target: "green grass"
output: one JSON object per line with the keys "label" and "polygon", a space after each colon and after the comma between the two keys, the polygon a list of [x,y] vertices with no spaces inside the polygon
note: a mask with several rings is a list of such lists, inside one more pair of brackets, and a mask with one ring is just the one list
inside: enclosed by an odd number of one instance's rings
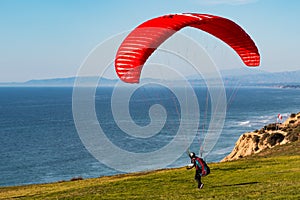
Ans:
{"label": "green grass", "polygon": [[194,170],[186,170],[185,168],[161,170],[149,172],[114,176],[74,181],[57,183],[0,188],[0,199],[227,199],[300,199],[300,152],[299,147],[300,141],[295,143],[265,151],[258,155],[232,162],[218,163],[210,163],[211,174],[203,178],[204,186],[203,190],[197,190],[194,178]]}

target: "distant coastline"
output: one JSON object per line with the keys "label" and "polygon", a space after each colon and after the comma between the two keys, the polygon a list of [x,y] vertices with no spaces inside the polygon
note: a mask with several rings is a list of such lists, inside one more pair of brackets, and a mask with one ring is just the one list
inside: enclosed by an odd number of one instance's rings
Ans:
{"label": "distant coastline", "polygon": [[285,85],[277,86],[280,88],[289,88],[296,89],[300,89],[300,84],[298,85]]}
{"label": "distant coastline", "polygon": [[[265,87],[290,88],[296,89],[300,88],[300,70],[296,71],[292,71],[276,72],[272,73],[259,70],[254,70],[242,68],[243,69],[237,69],[220,71],[223,81],[225,86],[236,86]],[[93,76],[88,76],[84,77],[71,77],[61,78],[39,79],[35,79],[23,82],[0,82],[0,87],[37,87],[35,86],[44,87],[73,87],[75,82],[79,80],[80,82],[80,86],[92,86],[100,81],[101,85],[108,86],[113,86],[119,81],[117,77],[112,78],[108,78]],[[206,79],[198,75],[192,75],[185,78],[194,86],[206,86]],[[164,82],[168,82],[177,83],[179,86],[181,81],[168,79],[160,80],[160,81]],[[159,80],[149,78],[142,78],[143,82],[155,82]],[[213,80],[213,76],[208,78]]]}

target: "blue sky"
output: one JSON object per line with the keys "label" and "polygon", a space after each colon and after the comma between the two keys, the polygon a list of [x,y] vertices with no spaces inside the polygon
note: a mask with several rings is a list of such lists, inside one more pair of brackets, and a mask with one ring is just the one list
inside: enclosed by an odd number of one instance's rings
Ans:
{"label": "blue sky", "polygon": [[[0,82],[15,81],[24,81],[32,79],[37,79],[75,76],[80,65],[92,49],[101,42],[118,33],[132,29],[141,23],[151,18],[170,13],[192,12],[205,13],[222,16],[231,19],[243,27],[251,36],[258,46],[262,59],[260,68],[267,71],[300,70],[300,65],[298,48],[300,44],[300,28],[298,20],[300,16],[300,1],[296,0],[286,1],[282,0],[163,0],[142,1],[138,0],[111,0],[107,1],[79,0],[72,1],[48,0],[41,1],[35,0],[0,0],[0,55]],[[213,45],[221,43],[217,40]]]}

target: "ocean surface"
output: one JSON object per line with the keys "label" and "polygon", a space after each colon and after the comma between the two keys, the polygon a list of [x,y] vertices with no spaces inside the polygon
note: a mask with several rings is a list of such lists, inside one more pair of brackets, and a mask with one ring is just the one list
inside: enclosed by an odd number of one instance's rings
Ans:
{"label": "ocean surface", "polygon": [[[71,179],[75,177],[90,178],[121,173],[101,163],[90,154],[81,141],[74,124],[72,109],[72,88],[54,87],[1,87],[0,92],[0,186],[20,185],[52,182]],[[277,113],[281,113],[284,121],[291,113],[296,113],[300,111],[300,89],[264,88],[254,88],[232,87],[226,88],[227,100],[227,110],[225,124],[220,137],[216,138],[217,142],[214,148],[206,158],[207,162],[218,162],[230,152],[239,136],[245,132],[261,128],[266,124],[276,122]],[[123,135],[113,134],[117,130],[117,126],[113,119],[110,107],[110,98],[112,94],[112,88],[98,88],[95,97],[95,104],[96,110],[103,110],[97,114],[98,120],[109,139],[122,148],[134,152],[143,152],[154,151],[166,145],[178,128],[180,115],[178,103],[170,91],[160,88],[148,88],[140,91],[133,95],[130,104],[132,118],[139,126],[146,126],[150,120],[147,114],[151,105],[156,104],[162,104],[168,113],[166,124],[157,139],[138,139],[130,138],[118,140]],[[198,132],[191,147],[192,150],[199,149],[201,141],[209,124],[210,108],[206,88],[194,88],[199,100],[201,119]],[[182,156],[168,167],[179,167],[190,163],[187,155],[183,152]],[[168,159],[168,155],[164,156]]]}

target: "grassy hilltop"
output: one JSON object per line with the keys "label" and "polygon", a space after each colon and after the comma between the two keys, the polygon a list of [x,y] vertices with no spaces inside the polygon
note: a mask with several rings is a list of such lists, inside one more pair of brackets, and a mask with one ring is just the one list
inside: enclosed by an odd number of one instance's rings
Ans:
{"label": "grassy hilltop", "polygon": [[267,199],[300,199],[300,195],[299,191],[300,185],[300,141],[276,147],[270,150],[263,151],[257,155],[248,157],[235,161],[220,163],[210,163],[211,171],[211,175],[203,178],[204,187],[201,191],[196,188],[196,183],[193,179],[194,175],[194,170],[187,170],[184,168],[160,170],[151,172],[139,173],[106,177],[57,183],[0,188],[0,199],[181,199]]}

